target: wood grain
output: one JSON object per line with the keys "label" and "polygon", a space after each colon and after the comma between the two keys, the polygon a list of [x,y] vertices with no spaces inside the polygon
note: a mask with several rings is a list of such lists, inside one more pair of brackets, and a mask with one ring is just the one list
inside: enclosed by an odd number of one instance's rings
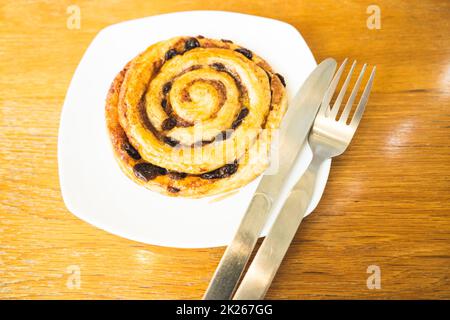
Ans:
{"label": "wood grain", "polygon": [[[206,4],[201,0],[147,1],[74,1],[81,9],[81,29],[69,30],[66,25],[68,1],[2,1],[0,16],[0,89],[0,174],[0,299],[70,298],[93,299],[197,299],[201,297],[224,249],[185,250],[149,246],[113,236],[74,217],[64,206],[59,189],[56,156],[58,126],[62,103],[72,75],[83,53],[97,32],[107,25],[125,20],[167,12],[200,9],[228,10],[270,17],[291,23],[300,30],[318,61],[330,56],[340,60],[349,56],[378,66],[378,71],[366,114],[353,142],[346,153],[334,161],[324,196],[315,213],[304,221],[268,294],[268,299],[381,298],[450,298],[450,27],[450,3],[446,1],[375,1],[381,8],[381,30],[369,30],[366,26],[368,1],[315,1],[233,0]],[[381,290],[369,290],[366,285],[368,265],[381,267]],[[72,265],[80,267],[82,287],[70,289],[68,271]]]}

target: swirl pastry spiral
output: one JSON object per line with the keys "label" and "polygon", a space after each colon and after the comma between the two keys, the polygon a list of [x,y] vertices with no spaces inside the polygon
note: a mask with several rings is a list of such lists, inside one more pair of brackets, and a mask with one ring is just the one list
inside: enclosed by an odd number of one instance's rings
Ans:
{"label": "swirl pastry spiral", "polygon": [[198,37],[177,37],[154,44],[127,64],[113,81],[106,100],[106,123],[116,158],[122,170],[134,181],[152,190],[171,196],[200,197],[228,191],[245,185],[264,171],[268,164],[268,156],[273,129],[277,129],[286,110],[286,97],[283,77],[272,70],[268,63],[249,50],[236,45],[228,40],[216,40]]}

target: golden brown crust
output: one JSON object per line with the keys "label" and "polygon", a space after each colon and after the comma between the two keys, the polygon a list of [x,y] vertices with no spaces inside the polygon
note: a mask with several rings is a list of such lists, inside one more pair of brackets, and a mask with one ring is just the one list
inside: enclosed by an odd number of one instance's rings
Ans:
{"label": "golden brown crust", "polygon": [[[199,197],[225,192],[243,186],[262,173],[267,166],[272,129],[277,129],[286,110],[286,93],[282,82],[265,61],[253,53],[230,42],[203,38],[177,37],[153,45],[126,65],[114,80],[107,96],[105,114],[108,131],[116,158],[121,168],[131,180],[150,189],[170,196]],[[199,159],[192,156],[195,151],[201,155]],[[226,131],[227,139],[220,139]]]}

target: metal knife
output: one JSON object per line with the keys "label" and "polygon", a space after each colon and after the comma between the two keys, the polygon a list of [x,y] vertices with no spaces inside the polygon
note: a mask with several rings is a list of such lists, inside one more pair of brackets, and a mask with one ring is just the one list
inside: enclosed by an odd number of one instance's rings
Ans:
{"label": "metal knife", "polygon": [[319,64],[306,80],[291,102],[281,127],[281,143],[278,151],[281,157],[277,174],[264,176],[261,181],[255,193],[231,243],[227,248],[214,274],[203,299],[208,300],[227,300],[231,298],[239,280],[269,215],[279,213],[274,211],[273,204],[277,200],[302,146],[313,123],[323,97],[330,83],[336,68],[336,63],[334,59],[328,58]]}

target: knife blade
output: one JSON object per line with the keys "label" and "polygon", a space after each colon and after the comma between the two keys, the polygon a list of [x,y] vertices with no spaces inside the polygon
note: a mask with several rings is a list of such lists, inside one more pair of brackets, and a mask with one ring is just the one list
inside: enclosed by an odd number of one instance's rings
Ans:
{"label": "knife blade", "polygon": [[233,293],[263,228],[269,216],[279,212],[272,212],[276,208],[272,205],[278,198],[303,144],[312,125],[324,94],[330,83],[336,68],[336,63],[334,59],[328,58],[317,66],[305,81],[300,89],[292,100],[281,126],[281,142],[278,151],[281,156],[277,173],[272,175],[266,175],[262,178],[254,195],[241,221],[237,231],[231,243],[227,248],[202,299],[208,300],[226,300],[231,299]]}

